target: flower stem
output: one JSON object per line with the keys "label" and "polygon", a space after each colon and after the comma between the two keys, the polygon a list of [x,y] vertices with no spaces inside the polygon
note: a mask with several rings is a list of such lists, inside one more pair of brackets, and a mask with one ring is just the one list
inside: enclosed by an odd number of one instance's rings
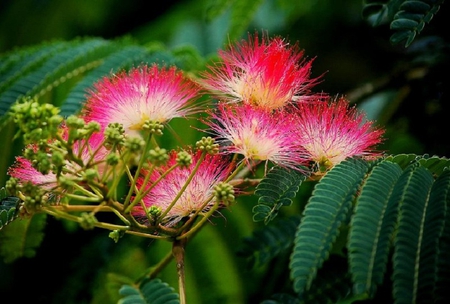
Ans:
{"label": "flower stem", "polygon": [[175,240],[173,244],[172,251],[172,253],[175,259],[177,270],[178,276],[179,290],[180,300],[180,304],[186,304],[186,298],[185,281],[184,262],[186,239],[181,239],[183,240]]}
{"label": "flower stem", "polygon": [[196,165],[189,176],[185,183],[169,206],[163,211],[159,218],[162,219],[164,218],[176,203],[188,186],[197,172],[202,162],[206,156],[206,152],[203,152],[197,162]]}

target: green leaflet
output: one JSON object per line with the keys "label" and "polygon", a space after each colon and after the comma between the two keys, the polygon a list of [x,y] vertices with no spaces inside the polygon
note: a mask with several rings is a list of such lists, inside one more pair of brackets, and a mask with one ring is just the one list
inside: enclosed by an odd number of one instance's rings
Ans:
{"label": "green leaflet", "polygon": [[366,0],[362,12],[363,17],[370,22],[372,26],[379,26],[388,22],[390,23],[390,29],[394,31],[390,38],[390,42],[393,44],[405,43],[405,47],[409,47],[414,40],[416,36],[420,34],[426,23],[429,23],[435,14],[439,11],[440,7],[444,0],[433,1],[423,0],[380,0],[376,1]]}
{"label": "green leaflet", "polygon": [[262,221],[266,224],[275,218],[279,210],[283,206],[289,206],[292,204],[292,200],[296,195],[302,182],[306,179],[307,175],[294,170],[290,170],[279,167],[273,167],[267,174],[263,180],[256,186],[255,194],[259,196],[258,203],[253,209],[253,219],[255,222]]}
{"label": "green leaflet", "polygon": [[371,298],[375,294],[377,286],[382,283],[386,269],[389,253],[390,243],[396,222],[398,206],[398,191],[395,187],[398,179],[402,172],[398,164],[387,161],[383,161],[375,167],[369,175],[362,189],[350,224],[350,228],[348,246],[350,269],[353,278],[354,286],[354,292],[357,294],[368,294]]}
{"label": "green leaflet", "polygon": [[396,303],[416,303],[418,294],[421,266],[421,251],[426,244],[433,241],[431,236],[424,237],[429,225],[435,225],[430,223],[428,213],[438,206],[432,206],[429,201],[431,188],[434,182],[431,173],[421,166],[411,165],[412,169],[405,171],[404,177],[405,185],[399,211],[398,226],[398,230],[394,240],[393,273],[393,290],[394,298]]}
{"label": "green leaflet", "polygon": [[0,207],[0,230],[5,226],[17,218],[19,209],[18,205],[20,201],[17,197],[13,197],[9,196],[7,197],[1,198]]}
{"label": "green leaflet", "polygon": [[327,173],[316,186],[310,199],[305,209],[303,218],[299,226],[297,231],[290,263],[290,275],[293,281],[293,287],[295,291],[301,295],[305,290],[310,288],[311,284],[317,273],[317,271],[328,257],[334,242],[339,234],[339,229],[342,223],[347,219],[353,200],[364,177],[369,168],[369,164],[363,160],[357,159],[350,159],[340,163]]}
{"label": "green leaflet", "polygon": [[158,279],[146,279],[137,287],[129,285],[125,285],[120,289],[119,293],[124,296],[121,300],[119,300],[118,304],[141,304],[179,304],[179,297],[172,287]]}
{"label": "green leaflet", "polygon": [[10,263],[21,257],[32,257],[36,254],[36,250],[39,246],[43,239],[44,235],[43,231],[46,223],[47,214],[37,214],[28,219],[17,220],[11,223],[2,229],[0,233],[0,254],[3,258],[5,263]]}

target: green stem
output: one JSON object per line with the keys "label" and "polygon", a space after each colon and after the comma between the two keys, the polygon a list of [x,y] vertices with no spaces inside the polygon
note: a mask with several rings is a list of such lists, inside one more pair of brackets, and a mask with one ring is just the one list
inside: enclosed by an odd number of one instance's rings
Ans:
{"label": "green stem", "polygon": [[[149,187],[143,191],[142,191],[137,195],[133,201],[127,208],[124,213],[127,213],[131,211],[131,210],[137,203],[139,201],[149,193],[156,185],[172,171],[177,167],[179,166],[179,164],[175,164],[166,171]],[[145,181],[144,181],[143,185],[145,185],[150,177],[150,172],[146,177]]]}
{"label": "green stem", "polygon": [[184,261],[185,251],[186,239],[182,240],[178,240],[174,241],[172,249],[172,253],[175,259],[177,269],[180,300],[180,304],[186,304],[186,297],[185,280]]}
{"label": "green stem", "polygon": [[140,281],[146,277],[150,278],[151,279],[156,278],[159,273],[171,262],[174,257],[174,255],[170,251],[167,255],[154,266],[150,267],[141,278],[138,279],[138,281]]}
{"label": "green stem", "polygon": [[218,209],[219,205],[217,201],[211,208],[197,224],[185,233],[181,235],[176,238],[177,240],[186,239],[197,232],[202,226],[209,218],[217,209]]}
{"label": "green stem", "polygon": [[176,203],[183,193],[192,180],[199,168],[202,162],[206,156],[206,152],[204,150],[199,159],[191,173],[183,186],[180,190],[177,195],[165,211],[160,215],[159,219],[163,219],[168,213]]}
{"label": "green stem", "polygon": [[147,158],[146,156],[149,149],[152,137],[152,133],[150,133],[145,145],[143,154],[140,159],[134,176],[131,180],[131,184],[126,198],[124,202],[124,207],[128,207],[131,197],[135,190],[136,183],[143,165]]}

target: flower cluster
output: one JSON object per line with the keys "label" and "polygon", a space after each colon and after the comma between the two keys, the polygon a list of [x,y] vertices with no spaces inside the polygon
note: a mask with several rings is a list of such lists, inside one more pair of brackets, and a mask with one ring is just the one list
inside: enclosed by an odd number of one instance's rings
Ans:
{"label": "flower cluster", "polygon": [[[36,124],[25,152],[8,171],[13,179],[9,187],[17,189],[22,197],[32,194],[26,192],[31,184],[54,194],[53,206],[47,210],[51,214],[64,217],[64,209],[57,208],[60,203],[68,204],[71,198],[97,205],[86,206],[81,217],[66,217],[78,221],[82,226],[91,228],[100,225],[94,218],[97,211],[112,211],[126,224],[120,228],[129,233],[139,233],[150,227],[152,235],[180,236],[193,225],[196,218],[201,217],[205,220],[220,207],[228,206],[233,200],[237,189],[230,182],[245,167],[252,169],[260,163],[282,166],[290,170],[305,170],[309,168],[315,173],[321,174],[348,157],[358,156],[370,159],[379,155],[373,148],[380,142],[383,131],[377,128],[343,98],[334,98],[322,93],[313,93],[312,89],[321,79],[311,77],[312,60],[307,60],[297,44],[291,45],[279,37],[271,38],[264,34],[260,40],[256,34],[219,53],[220,63],[212,65],[195,80],[188,77],[177,67],[141,66],[100,79],[89,92],[80,116],[71,116],[62,124],[57,112],[34,103],[18,104],[13,110],[26,133],[30,127],[24,114],[32,108],[34,117],[55,123]],[[163,135],[164,128],[173,118],[198,118],[197,113],[206,113],[207,117],[202,119],[209,137],[204,137],[194,146],[168,151],[160,146],[156,137]],[[208,93],[218,101],[214,107],[207,109],[199,102],[202,92]],[[129,191],[122,197],[117,197],[117,188],[123,175],[129,180]],[[35,205],[25,207],[30,210],[37,210],[36,205],[49,203],[33,201]],[[115,227],[102,225],[111,230]]]}

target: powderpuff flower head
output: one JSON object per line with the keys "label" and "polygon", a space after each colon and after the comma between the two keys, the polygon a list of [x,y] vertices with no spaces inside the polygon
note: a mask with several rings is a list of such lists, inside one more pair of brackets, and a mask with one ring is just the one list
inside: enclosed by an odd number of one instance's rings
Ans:
{"label": "powderpuff flower head", "polygon": [[211,114],[211,120],[205,123],[209,125],[212,133],[216,136],[216,140],[221,146],[223,153],[238,154],[242,155],[248,164],[250,160],[271,162],[275,164],[289,168],[299,169],[299,166],[306,163],[306,155],[302,148],[295,141],[295,131],[293,128],[292,116],[286,112],[276,111],[272,113],[268,112],[261,108],[256,108],[250,105],[220,103],[216,111]]}
{"label": "powderpuff flower head", "polygon": [[86,121],[97,121],[103,129],[110,123],[121,123],[125,130],[126,134],[137,136],[142,129],[145,122],[150,121],[163,124],[176,117],[184,117],[199,111],[193,104],[200,87],[184,76],[182,72],[175,67],[160,68],[155,64],[150,67],[146,66],[131,69],[128,73],[124,71],[110,77],[106,77],[95,84],[89,95],[83,111]]}
{"label": "powderpuff flower head", "polygon": [[335,165],[349,157],[358,156],[368,159],[377,157],[381,154],[376,152],[372,149],[382,141],[383,130],[375,128],[371,122],[366,120],[364,114],[357,111],[356,107],[350,107],[348,101],[343,98],[339,99],[312,103],[304,103],[299,105],[298,110],[298,116],[295,121],[297,128],[300,143],[307,150],[310,155],[311,160],[315,162],[320,168],[326,169]]}
{"label": "powderpuff flower head", "polygon": [[[18,156],[12,166],[8,170],[8,175],[18,180],[21,185],[29,182],[47,191],[54,191],[58,186],[58,181],[57,176],[54,172],[50,171],[46,174],[42,173],[34,167],[32,161],[22,156]],[[104,139],[100,136],[91,136],[87,143],[83,140],[74,142],[72,151],[74,155],[78,155],[84,164],[98,164],[98,173],[101,174],[104,170],[103,161],[109,152],[102,145]],[[76,177],[81,168],[79,164],[64,159],[64,174],[68,177]],[[67,140],[68,136],[67,127],[61,127],[62,139]],[[26,147],[35,151],[39,150],[32,144]],[[92,155],[92,151],[96,150],[96,154]]]}
{"label": "powderpuff flower head", "polygon": [[278,36],[270,40],[265,33],[260,40],[256,34],[253,36],[249,35],[248,41],[243,41],[230,46],[228,50],[219,50],[220,63],[209,67],[211,71],[203,73],[202,83],[205,88],[221,99],[231,102],[242,102],[266,109],[268,111],[281,108],[291,103],[318,98],[310,94],[310,90],[317,82],[318,78],[310,78],[312,60],[307,61],[303,58],[304,52],[299,50],[298,44],[290,45]]}
{"label": "powderpuff flower head", "polygon": [[[187,217],[196,211],[205,212],[215,204],[215,200],[210,198],[213,196],[214,186],[225,180],[230,173],[230,165],[228,159],[222,155],[217,154],[213,155],[207,154],[191,181],[174,205],[167,213],[162,221],[162,223],[169,227],[176,225],[181,219]],[[185,184],[201,156],[201,151],[195,152],[187,151],[192,157],[192,164],[186,167],[182,166],[177,167],[155,185],[153,185],[165,172],[177,162],[177,155],[176,151],[171,151],[169,155],[169,160],[165,165],[159,166],[152,171],[148,183],[144,184],[144,179],[142,176],[149,172],[143,170],[141,175],[136,184],[138,189],[153,187],[149,193],[143,197],[143,201],[148,211],[151,207],[155,207],[164,212],[174,200],[182,188]],[[144,208],[138,204],[133,208],[132,213],[135,218],[146,223],[146,216]]]}

